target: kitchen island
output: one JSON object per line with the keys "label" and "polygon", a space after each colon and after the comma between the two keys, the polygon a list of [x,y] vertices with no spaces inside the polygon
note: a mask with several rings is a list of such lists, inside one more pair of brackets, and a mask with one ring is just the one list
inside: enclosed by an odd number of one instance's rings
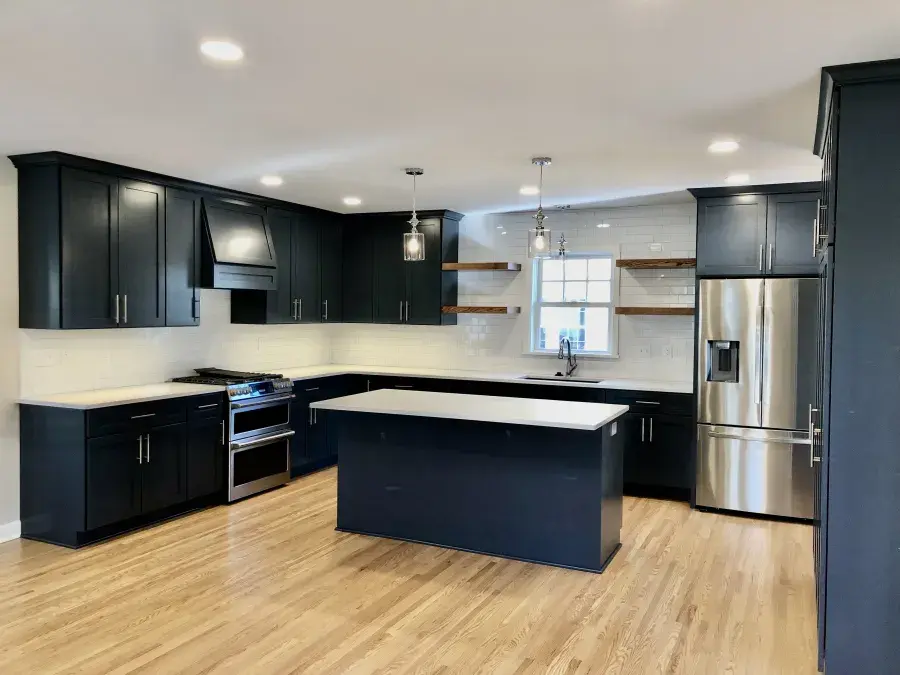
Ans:
{"label": "kitchen island", "polygon": [[338,437],[338,529],[601,573],[620,546],[622,516],[623,448],[617,419],[627,412],[628,406],[385,389],[312,403],[312,409],[331,411]]}

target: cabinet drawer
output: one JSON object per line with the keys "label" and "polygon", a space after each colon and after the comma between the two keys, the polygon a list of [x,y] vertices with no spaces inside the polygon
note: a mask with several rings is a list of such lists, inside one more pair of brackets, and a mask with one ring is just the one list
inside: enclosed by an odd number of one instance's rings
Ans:
{"label": "cabinet drawer", "polygon": [[87,418],[88,435],[90,438],[135,431],[139,432],[150,428],[184,422],[186,417],[187,398],[178,398],[159,401],[108,407],[88,411]]}
{"label": "cabinet drawer", "polygon": [[224,394],[210,394],[187,399],[187,414],[189,421],[212,419],[212,418],[219,419],[223,417],[224,405]]}
{"label": "cabinet drawer", "polygon": [[630,406],[630,412],[636,412],[654,414],[683,415],[688,416],[692,414],[693,398],[692,394],[654,392],[650,391],[634,391],[608,390],[606,400],[608,404],[626,405]]}

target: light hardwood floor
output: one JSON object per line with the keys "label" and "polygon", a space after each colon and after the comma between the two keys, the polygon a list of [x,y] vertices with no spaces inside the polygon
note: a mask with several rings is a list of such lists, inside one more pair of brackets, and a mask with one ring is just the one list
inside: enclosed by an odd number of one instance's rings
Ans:
{"label": "light hardwood floor", "polygon": [[684,503],[626,498],[623,547],[605,574],[598,575],[335,532],[336,472],[332,469],[297,481],[285,488],[227,507],[219,507],[76,552],[26,540],[0,544],[0,674],[49,675],[55,673],[236,673],[243,674],[326,673],[542,674],[546,673],[807,675],[815,673],[814,581],[811,572],[811,527],[693,512]]}

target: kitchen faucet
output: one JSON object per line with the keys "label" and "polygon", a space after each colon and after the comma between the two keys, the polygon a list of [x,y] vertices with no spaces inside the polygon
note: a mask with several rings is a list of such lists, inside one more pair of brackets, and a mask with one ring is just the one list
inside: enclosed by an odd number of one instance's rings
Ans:
{"label": "kitchen faucet", "polygon": [[578,366],[577,361],[577,356],[572,355],[571,342],[569,338],[561,338],[559,345],[558,359],[567,359],[565,376],[569,377],[574,373]]}

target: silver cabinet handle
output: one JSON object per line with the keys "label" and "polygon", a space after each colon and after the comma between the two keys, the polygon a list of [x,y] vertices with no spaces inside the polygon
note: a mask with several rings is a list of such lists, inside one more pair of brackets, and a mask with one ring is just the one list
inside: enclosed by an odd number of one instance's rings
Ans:
{"label": "silver cabinet handle", "polygon": [[149,432],[146,436],[145,460],[146,463],[150,464],[150,436]]}
{"label": "silver cabinet handle", "polygon": [[198,406],[197,409],[199,410],[213,408],[218,406],[220,404],[216,403],[211,403],[213,404],[209,404]]}
{"label": "silver cabinet handle", "polygon": [[153,417],[155,416],[155,413],[151,413],[147,414],[133,416],[130,418],[134,420],[138,419],[141,419]]}
{"label": "silver cabinet handle", "polygon": [[367,391],[371,391],[371,382],[368,378],[367,381]]}
{"label": "silver cabinet handle", "polygon": [[309,392],[316,391],[317,391],[321,388],[317,387],[314,387],[310,388],[306,388],[305,391]]}
{"label": "silver cabinet handle", "polygon": [[291,314],[292,320],[296,321],[297,319],[297,302],[296,298],[292,300],[292,309]]}
{"label": "silver cabinet handle", "polygon": [[773,269],[774,249],[774,244],[769,244],[767,268],[770,273]]}
{"label": "silver cabinet handle", "polygon": [[763,272],[764,245],[760,243],[759,249],[758,268],[759,272]]}
{"label": "silver cabinet handle", "polygon": [[408,324],[409,320],[409,305],[410,303],[408,301],[404,304],[406,304],[406,309],[405,320]]}
{"label": "silver cabinet handle", "polygon": [[192,318],[196,319],[200,319],[200,310],[201,300],[199,296],[192,299]]}
{"label": "silver cabinet handle", "polygon": [[400,322],[402,323],[404,320],[404,301],[400,301]]}
{"label": "silver cabinet handle", "polygon": [[635,400],[636,405],[637,404],[654,405],[661,405],[661,403],[656,401]]}
{"label": "silver cabinet handle", "polygon": [[224,420],[220,422],[221,426],[221,443],[224,447],[225,441],[225,424]]}
{"label": "silver cabinet handle", "polygon": [[641,428],[641,436],[642,444],[645,440],[645,418],[642,417]]}
{"label": "silver cabinet handle", "polygon": [[314,424],[317,424],[317,409],[314,408],[313,410]]}
{"label": "silver cabinet handle", "polygon": [[120,295],[116,293],[115,298],[115,322],[118,326],[120,322],[119,304],[120,300]]}
{"label": "silver cabinet handle", "polygon": [[313,408],[309,408],[308,413],[308,423],[311,427],[313,424]]}
{"label": "silver cabinet handle", "polygon": [[126,324],[128,323],[128,295],[124,293],[123,300],[123,323]]}
{"label": "silver cabinet handle", "polygon": [[400,385],[399,384],[395,385],[396,390],[397,389],[412,389],[413,387],[413,385]]}
{"label": "silver cabinet handle", "polygon": [[649,429],[649,442],[653,443],[653,419],[651,416],[650,420]]}
{"label": "silver cabinet handle", "polygon": [[297,300],[298,307],[297,318],[298,321],[302,321],[302,298]]}
{"label": "silver cabinet handle", "polygon": [[138,440],[139,442],[139,446],[138,457],[139,464],[143,464],[143,436],[139,436]]}
{"label": "silver cabinet handle", "polygon": [[327,322],[328,320],[328,301],[324,299],[324,321]]}

